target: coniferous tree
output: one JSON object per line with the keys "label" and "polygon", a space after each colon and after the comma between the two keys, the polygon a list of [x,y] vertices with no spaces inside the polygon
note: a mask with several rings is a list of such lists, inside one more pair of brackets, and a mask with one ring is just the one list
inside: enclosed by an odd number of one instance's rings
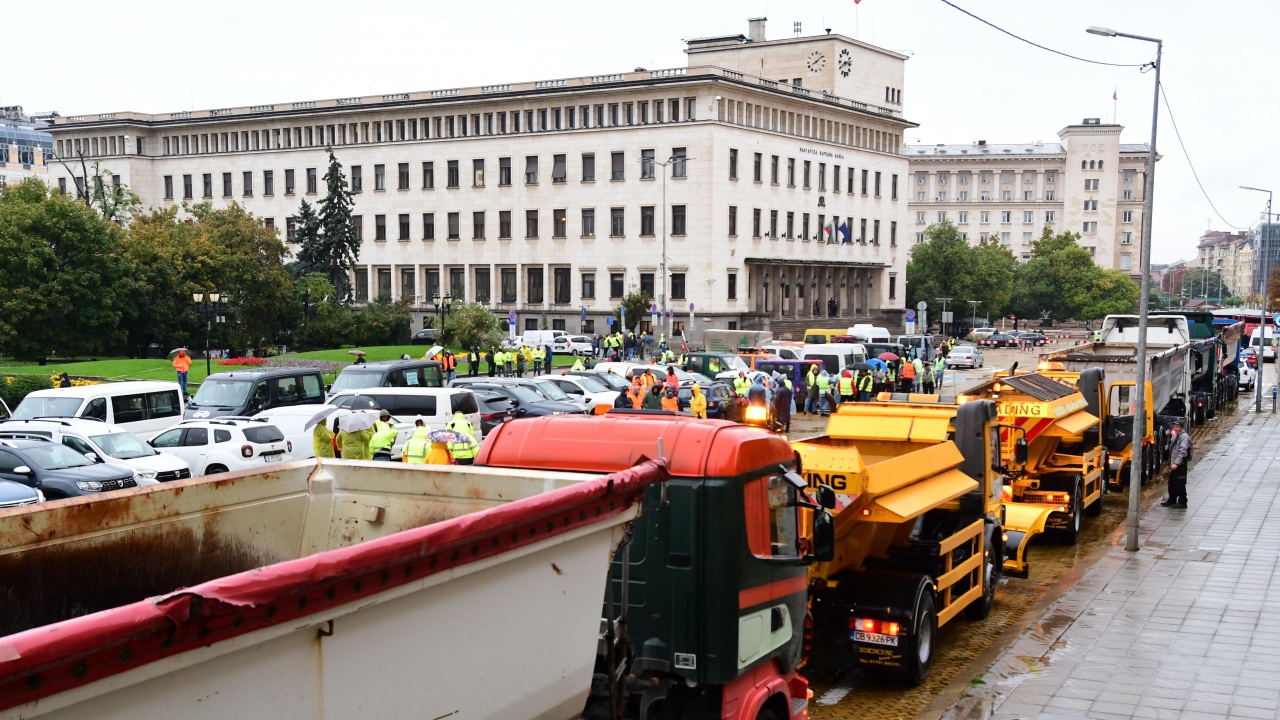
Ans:
{"label": "coniferous tree", "polygon": [[350,302],[352,295],[351,274],[359,257],[360,245],[352,219],[353,201],[342,167],[330,148],[329,155],[329,165],[324,178],[327,194],[319,203],[320,246],[325,265],[322,270],[336,289],[343,302]]}
{"label": "coniferous tree", "polygon": [[295,233],[293,240],[299,247],[296,257],[296,275],[301,277],[314,272],[321,273],[329,277],[327,254],[323,246],[320,231],[320,219],[316,214],[313,206],[304,199],[301,203],[297,214]]}

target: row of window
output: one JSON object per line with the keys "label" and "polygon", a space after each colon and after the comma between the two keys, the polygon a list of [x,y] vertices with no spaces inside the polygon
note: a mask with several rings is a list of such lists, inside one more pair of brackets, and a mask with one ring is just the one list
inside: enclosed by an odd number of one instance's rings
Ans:
{"label": "row of window", "polygon": [[[901,154],[901,136],[894,132],[832,120],[801,112],[797,112],[750,102],[727,99],[719,103],[718,120],[743,126],[836,144],[895,154]],[[779,87],[774,81],[761,80],[767,86]]]}
{"label": "row of window", "polygon": [[[970,196],[966,189],[957,192],[954,202],[970,202]],[[978,201],[983,202],[993,201],[991,191],[984,190],[979,192]],[[1034,190],[1023,190],[1022,200],[1028,202],[1036,202]],[[1001,192],[1000,200],[1007,202],[1013,201],[1013,194],[1011,190],[1006,189]],[[938,191],[935,197],[936,202],[947,202],[949,198],[948,191]],[[1043,201],[1050,202],[1056,201],[1056,192],[1052,190],[1045,190]],[[926,191],[916,191],[916,202],[926,202]]]}
{"label": "row of window", "polygon": [[[815,178],[818,191],[827,192],[829,176],[831,192],[840,193],[842,185],[846,187],[849,195],[857,193],[859,176],[853,167],[847,167],[842,184],[842,166],[832,164],[830,176],[827,171],[827,162],[816,163],[816,179],[813,172],[815,164],[809,160],[802,161],[798,167],[796,158],[786,158],[785,171],[786,186],[796,187],[798,178],[804,189],[811,189]],[[882,172],[863,169],[860,174],[861,195],[870,196],[873,190],[876,198],[882,197]],[[771,155],[769,161],[769,182],[773,185],[780,185],[783,174],[780,155]],[[753,153],[753,182],[764,183],[764,153]],[[729,152],[729,180],[734,181],[739,180],[739,150],[731,148]],[[898,175],[892,173],[890,183],[891,200],[898,200]],[[796,173],[799,167],[799,179]]]}
{"label": "row of window", "polygon": [[[881,236],[881,220],[832,215],[829,222],[825,214],[817,214],[811,233],[810,213],[787,211],[783,214],[776,210],[769,210],[767,229],[764,224],[764,210],[752,207],[752,238],[764,237],[774,239],[831,241],[836,244],[852,243],[880,245]],[[728,237],[738,237],[738,206],[729,206],[728,225]],[[897,246],[897,221],[889,221],[888,232],[890,246]]]}
{"label": "row of window", "polygon": [[[967,170],[954,172],[959,185],[970,184],[973,172]],[[1025,170],[1021,172],[1023,185],[1032,184],[1036,181],[1037,170]],[[951,171],[942,170],[936,172],[936,182],[939,186],[949,184]],[[1011,170],[1002,170],[1000,174],[1000,183],[1008,184],[1013,183],[1016,171]],[[993,171],[985,170],[978,172],[981,184],[990,184],[993,178]],[[1057,170],[1044,170],[1044,180],[1046,184],[1056,183],[1057,175]],[[916,171],[917,185],[926,185],[929,173],[925,171]],[[1123,179],[1125,183],[1133,182],[1136,173],[1132,169],[1123,171]],[[1094,161],[1082,161],[1082,169],[1093,169]],[[1102,169],[1102,161],[1097,161],[1097,169]]]}
{"label": "row of window", "polygon": [[[1012,233],[1007,231],[999,232],[984,232],[979,233],[980,240],[997,239],[1004,245],[1010,245]],[[1022,232],[1022,245],[1027,246],[1032,245],[1035,234],[1031,232]],[[1122,236],[1121,244],[1127,246],[1132,244],[1132,233],[1126,231]],[[1084,234],[1096,234],[1096,223],[1092,223],[1092,230],[1089,223],[1085,223]],[[926,237],[924,232],[916,232],[916,244],[925,243]],[[968,240],[969,236],[968,232],[961,232],[961,238]],[[1129,266],[1123,262],[1121,269],[1128,270]],[[1089,251],[1094,252],[1092,246]]]}
{"label": "row of window", "polygon": [[[1013,211],[1000,211],[1000,224],[1012,224]],[[1022,211],[1022,224],[1030,224],[1034,222],[1034,211]],[[1044,223],[1053,224],[1057,215],[1055,210],[1044,211]],[[968,224],[970,212],[966,211],[958,211],[957,224]],[[979,224],[990,224],[990,211],[979,211]],[[917,226],[926,223],[926,211],[917,211],[915,218]],[[937,223],[946,222],[949,216],[947,211],[938,211],[937,216]]]}
{"label": "row of window", "polygon": [[[568,305],[572,303],[572,267],[552,267],[550,300],[552,305]],[[530,304],[544,304],[547,298],[544,267],[526,267],[525,272],[525,303]],[[473,270],[471,300],[484,304],[493,303],[492,268],[476,266]],[[497,269],[499,274],[498,304],[513,304],[517,302],[518,267],[502,267]],[[448,294],[455,299],[467,298],[465,267],[447,268]],[[399,269],[399,298],[417,298],[418,269],[405,267]],[[423,274],[424,285],[422,297],[429,298],[441,295],[441,269],[428,267]],[[668,276],[668,289],[671,300],[686,300],[687,274],[683,272],[671,272]],[[392,268],[377,268],[373,279],[376,284],[377,297],[393,297]],[[580,271],[578,288],[580,300],[594,300],[596,296],[596,272]],[[355,298],[358,303],[370,300],[370,275],[363,267],[355,270]],[[626,290],[626,272],[609,272],[608,277],[609,300],[618,300],[624,297]],[[657,298],[655,272],[639,272],[639,290]],[[728,271],[727,276],[727,300],[737,300],[737,271]]]}

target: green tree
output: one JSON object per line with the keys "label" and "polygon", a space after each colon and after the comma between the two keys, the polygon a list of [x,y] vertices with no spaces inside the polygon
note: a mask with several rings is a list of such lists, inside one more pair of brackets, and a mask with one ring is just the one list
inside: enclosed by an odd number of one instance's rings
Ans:
{"label": "green tree", "polygon": [[327,195],[319,204],[320,241],[316,259],[321,265],[311,269],[322,268],[337,291],[340,301],[344,303],[349,302],[352,296],[351,274],[359,257],[360,241],[357,237],[352,217],[354,204],[342,167],[331,149],[329,155],[329,165],[324,178]]}
{"label": "green tree", "polygon": [[451,343],[461,347],[464,352],[474,347],[483,351],[496,346],[502,339],[498,318],[481,304],[469,303],[455,306],[445,320],[444,335]]}
{"label": "green tree", "polygon": [[1063,319],[1079,318],[1088,302],[1099,269],[1095,266],[1091,253],[1077,244],[1078,234],[1067,232],[1054,235],[1051,227],[1046,227],[1039,239],[1034,242],[1031,259],[1017,267],[1014,278],[1014,291],[1011,309],[1020,317],[1032,318],[1049,317]]}
{"label": "green tree", "polygon": [[1009,308],[1013,295],[1014,279],[1018,261],[1009,249],[994,239],[982,240],[973,251],[976,261],[976,272],[969,280],[969,298],[983,300],[983,308],[995,315],[1001,315]]}
{"label": "green tree", "polygon": [[42,359],[54,353],[63,356],[100,352],[117,346],[123,338],[119,325],[125,300],[119,291],[123,268],[120,227],[104,219],[96,210],[69,197],[52,193],[40,180],[30,179],[14,185],[0,186],[0,351],[21,360]]}
{"label": "green tree", "polygon": [[1116,270],[1106,270],[1098,268],[1085,304],[1075,318],[1088,321],[1101,319],[1110,314],[1130,314],[1136,312],[1140,288],[1129,276],[1127,272]]}
{"label": "green tree", "polygon": [[633,290],[623,298],[620,308],[614,310],[613,315],[617,327],[622,327],[621,323],[620,310],[625,308],[626,322],[625,330],[635,330],[643,319],[650,314],[650,309],[653,303],[653,298],[646,292]]}
{"label": "green tree", "polygon": [[412,319],[411,303],[407,298],[392,303],[386,296],[381,296],[366,304],[363,310],[353,318],[353,339],[357,345],[374,346],[408,344],[410,340]]}
{"label": "green tree", "polygon": [[336,348],[348,342],[351,336],[354,318],[352,311],[338,302],[337,291],[322,272],[314,272],[299,278],[294,284],[294,297],[297,315],[297,330],[294,335],[296,345],[307,348]]}
{"label": "green tree", "polygon": [[300,204],[297,216],[293,241],[298,247],[295,271],[298,277],[313,273],[322,273],[328,276],[327,258],[322,246],[320,231],[321,227],[319,218],[316,214],[313,206],[304,199]]}
{"label": "green tree", "polygon": [[957,228],[948,221],[927,227],[925,232],[926,242],[913,246],[907,268],[907,307],[914,307],[921,301],[933,303],[937,297],[951,297],[957,301],[975,299],[988,300],[977,295],[978,289],[975,283],[979,270],[979,257]]}
{"label": "green tree", "polygon": [[1200,298],[1218,298],[1231,294],[1232,288],[1226,283],[1220,273],[1211,269],[1196,267],[1187,269],[1183,274],[1180,287],[1172,289],[1174,294],[1183,296],[1191,299]]}

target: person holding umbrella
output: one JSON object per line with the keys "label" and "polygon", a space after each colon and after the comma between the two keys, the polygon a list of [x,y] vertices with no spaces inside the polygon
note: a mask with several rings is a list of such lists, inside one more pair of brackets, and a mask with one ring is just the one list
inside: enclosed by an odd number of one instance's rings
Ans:
{"label": "person holding umbrella", "polygon": [[181,392],[184,398],[187,394],[188,373],[192,357],[188,356],[185,348],[180,348],[172,363],[177,375],[177,381],[180,386]]}
{"label": "person holding umbrella", "polygon": [[331,406],[327,406],[306,422],[304,430],[311,428],[313,436],[313,449],[315,457],[330,458],[335,458],[334,443],[334,434],[323,421],[329,416],[336,412],[338,408]]}
{"label": "person holding umbrella", "polygon": [[398,430],[391,422],[391,416],[388,410],[382,409],[379,418],[372,427],[373,433],[370,439],[370,450],[373,460],[391,462],[391,449],[398,435]]}
{"label": "person holding umbrella", "polygon": [[340,430],[337,437],[340,450],[344,459],[355,460],[371,460],[370,443],[375,433],[373,426],[377,421],[377,417],[370,413],[361,411],[352,413],[340,419],[339,424]]}

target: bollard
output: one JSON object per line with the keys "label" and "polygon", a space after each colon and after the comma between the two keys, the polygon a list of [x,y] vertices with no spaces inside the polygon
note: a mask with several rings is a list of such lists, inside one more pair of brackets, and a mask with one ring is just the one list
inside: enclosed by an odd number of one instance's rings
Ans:
{"label": "bollard", "polygon": [[1277,386],[1273,386],[1272,391],[1272,399],[1273,403],[1272,412],[1274,415],[1277,411]]}

